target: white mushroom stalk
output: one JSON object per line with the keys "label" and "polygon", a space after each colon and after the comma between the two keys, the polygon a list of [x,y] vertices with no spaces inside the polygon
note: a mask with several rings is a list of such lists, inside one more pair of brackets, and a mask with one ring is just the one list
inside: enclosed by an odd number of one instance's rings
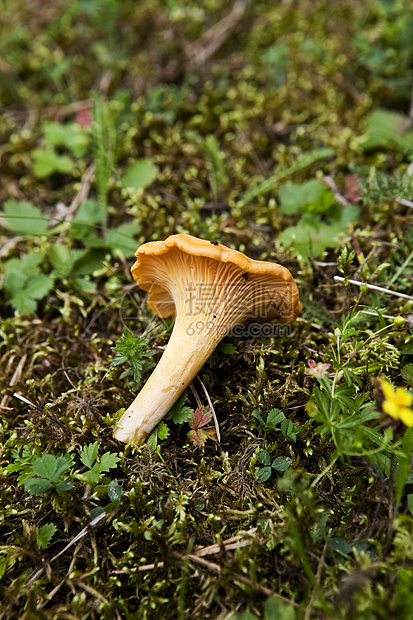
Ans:
{"label": "white mushroom stalk", "polygon": [[137,250],[137,263],[131,268],[139,286],[150,293],[148,302],[152,310],[160,317],[172,316],[176,321],[169,341],[159,362],[140,392],[121,418],[114,432],[115,438],[126,443],[142,444],[152,430],[166,414],[195,377],[221,340],[236,326],[247,321],[261,322],[277,318],[284,322],[292,322],[301,311],[297,287],[289,271],[280,265],[249,259],[240,252],[187,235],[173,235],[162,242],[146,243]]}

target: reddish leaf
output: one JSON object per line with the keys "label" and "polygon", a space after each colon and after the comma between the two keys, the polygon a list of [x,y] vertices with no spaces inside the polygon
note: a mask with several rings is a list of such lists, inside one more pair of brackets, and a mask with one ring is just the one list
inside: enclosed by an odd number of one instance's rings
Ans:
{"label": "reddish leaf", "polygon": [[209,407],[199,407],[191,413],[189,420],[189,425],[192,429],[197,430],[202,427],[206,425],[211,421],[212,415]]}
{"label": "reddish leaf", "polygon": [[201,448],[204,446],[208,436],[207,435],[202,429],[198,429],[200,430],[195,430],[189,431],[188,436],[191,442],[193,442],[196,447]]}
{"label": "reddish leaf", "polygon": [[92,114],[90,110],[86,107],[78,110],[75,117],[75,121],[83,128],[89,128],[92,123]]}

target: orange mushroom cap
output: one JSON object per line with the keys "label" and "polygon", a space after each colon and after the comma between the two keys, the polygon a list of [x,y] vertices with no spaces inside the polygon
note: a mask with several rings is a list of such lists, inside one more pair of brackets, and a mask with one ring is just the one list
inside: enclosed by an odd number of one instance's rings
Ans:
{"label": "orange mushroom cap", "polygon": [[137,259],[131,270],[140,288],[151,293],[148,299],[148,304],[156,315],[165,318],[171,316],[175,319],[177,307],[182,305],[182,293],[186,293],[186,304],[190,301],[190,292],[200,297],[204,294],[208,299],[208,304],[217,307],[226,296],[228,305],[238,304],[240,312],[240,322],[253,319],[257,321],[271,320],[276,318],[286,323],[294,321],[302,310],[297,287],[289,270],[283,266],[275,263],[250,259],[242,253],[220,244],[185,234],[175,234],[162,241],[149,242],[140,246],[136,253]]}

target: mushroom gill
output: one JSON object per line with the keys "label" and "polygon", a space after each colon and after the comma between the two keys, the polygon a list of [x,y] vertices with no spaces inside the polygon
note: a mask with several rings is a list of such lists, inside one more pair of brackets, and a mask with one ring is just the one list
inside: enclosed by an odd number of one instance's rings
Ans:
{"label": "mushroom gill", "polygon": [[169,341],[159,362],[140,392],[121,418],[114,432],[114,438],[124,442],[141,444],[192,381],[221,340],[238,324],[250,321],[261,322],[276,319],[285,323],[293,322],[302,310],[297,287],[289,271],[281,265],[250,259],[238,251],[184,234],[177,234],[169,237],[164,241],[146,243],[139,247],[136,253],[137,260],[131,269],[139,287],[149,292],[148,304],[157,316],[174,318],[175,324]]}

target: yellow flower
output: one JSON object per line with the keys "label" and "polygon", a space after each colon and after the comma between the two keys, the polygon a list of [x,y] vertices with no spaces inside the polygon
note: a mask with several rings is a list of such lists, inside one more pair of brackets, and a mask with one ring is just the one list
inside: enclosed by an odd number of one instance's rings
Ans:
{"label": "yellow flower", "polygon": [[407,389],[400,387],[395,389],[392,384],[385,379],[380,379],[381,385],[385,399],[382,405],[383,411],[395,419],[400,419],[406,426],[413,427],[413,411],[411,408],[413,401],[413,396]]}

